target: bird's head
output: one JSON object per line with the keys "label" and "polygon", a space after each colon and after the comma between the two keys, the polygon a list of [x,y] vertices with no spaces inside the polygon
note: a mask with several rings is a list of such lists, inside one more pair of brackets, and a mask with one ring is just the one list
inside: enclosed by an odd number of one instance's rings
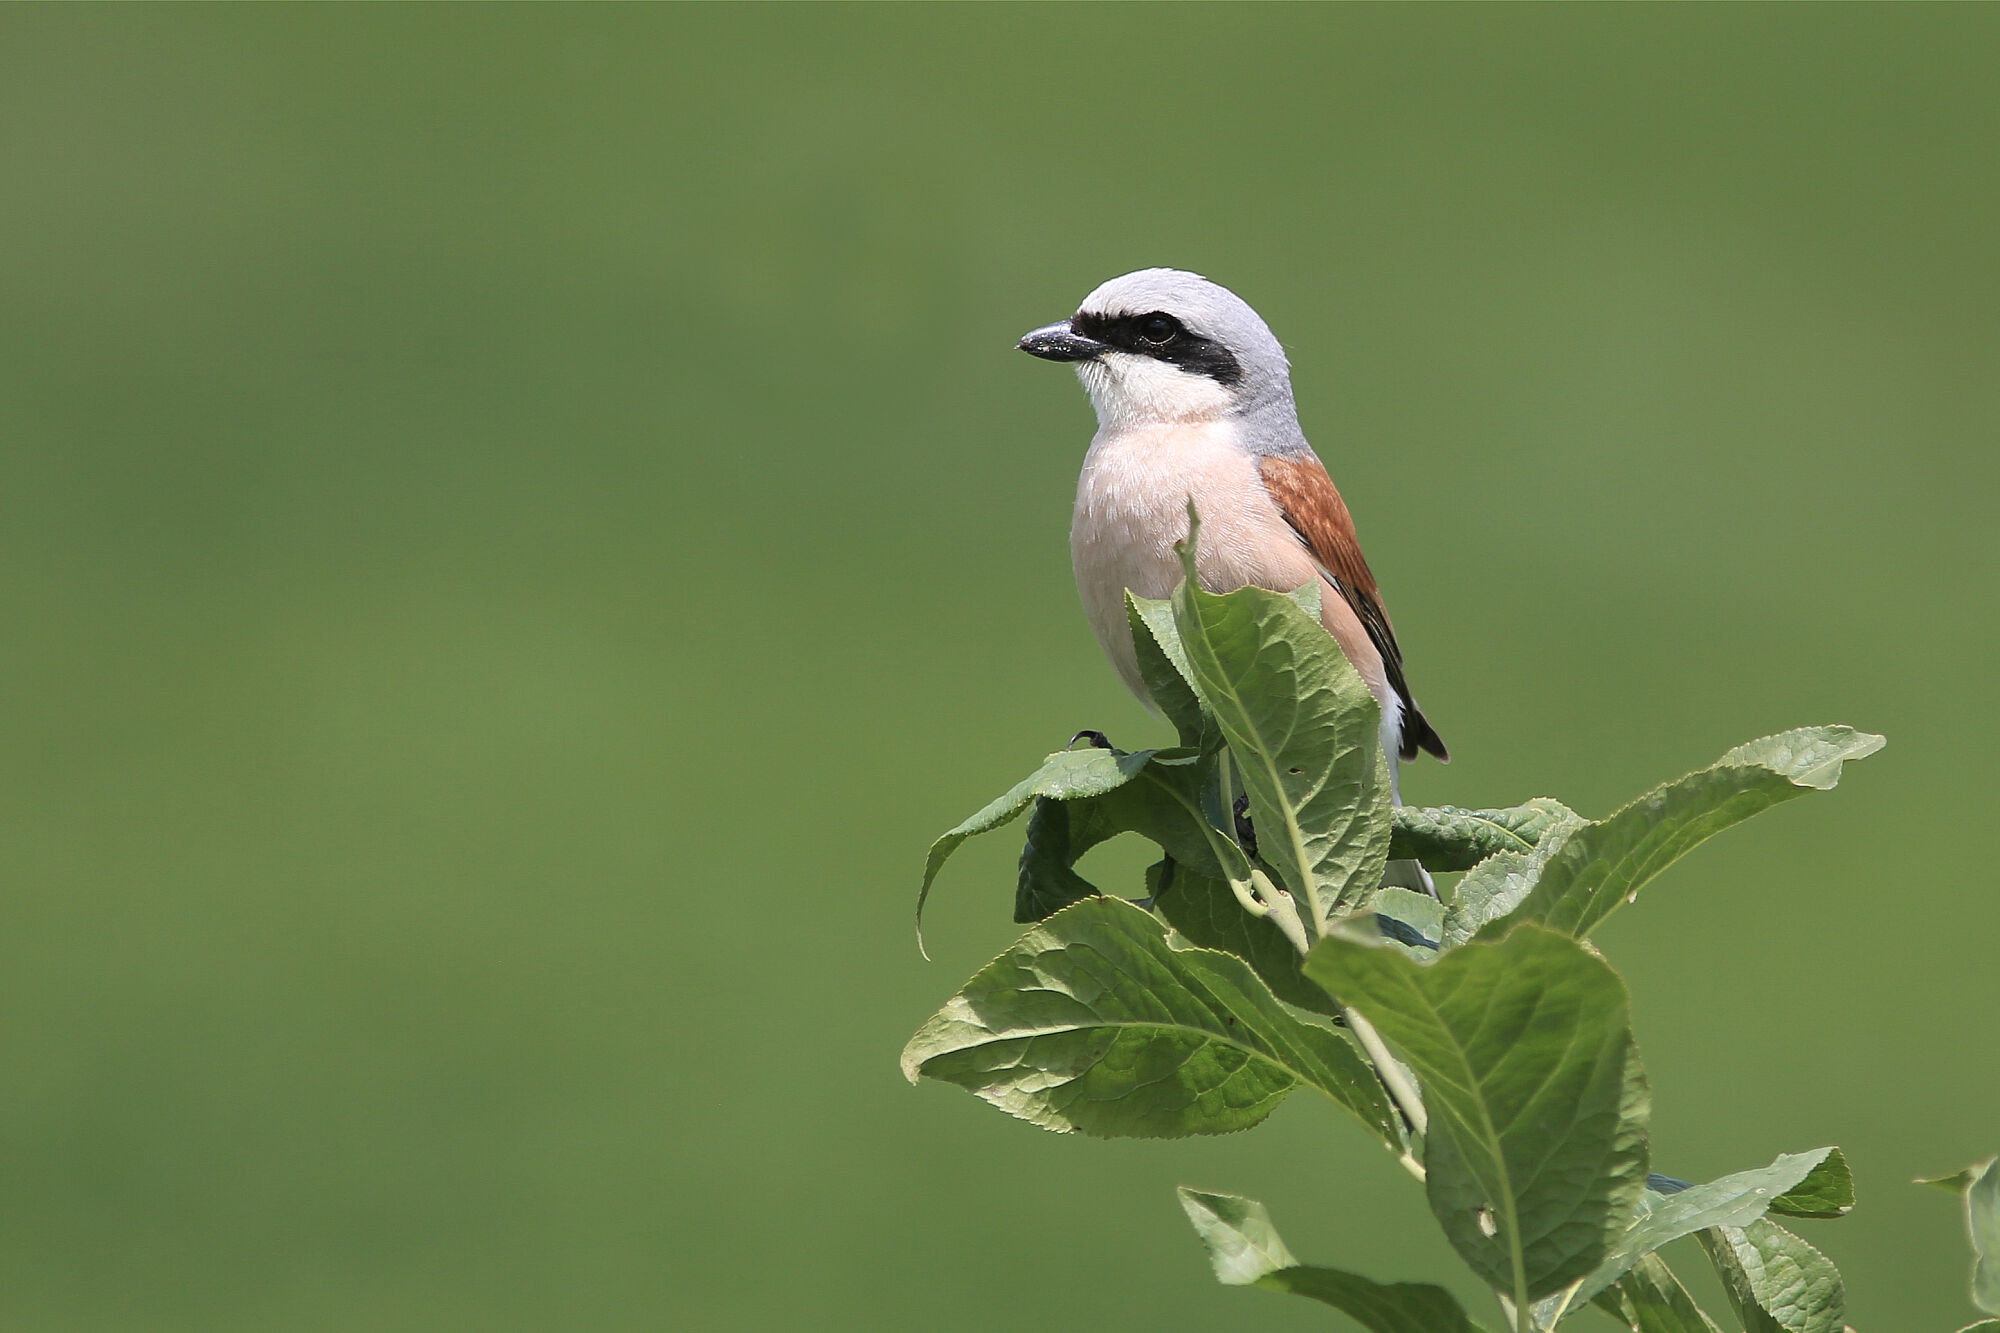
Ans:
{"label": "bird's head", "polygon": [[1113,278],[1090,293],[1070,319],[1035,330],[1019,340],[1018,349],[1044,359],[1074,363],[1103,426],[1120,428],[1155,423],[1211,420],[1262,408],[1291,409],[1289,366],[1283,348],[1260,316],[1233,292],[1194,273],[1155,267]]}

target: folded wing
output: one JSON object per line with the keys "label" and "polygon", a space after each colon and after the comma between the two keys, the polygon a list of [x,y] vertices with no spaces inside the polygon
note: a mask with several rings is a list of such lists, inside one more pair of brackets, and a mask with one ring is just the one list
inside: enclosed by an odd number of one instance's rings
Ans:
{"label": "folded wing", "polygon": [[1413,759],[1420,749],[1442,760],[1449,759],[1446,746],[1413,699],[1405,677],[1403,659],[1377,585],[1360,548],[1349,510],[1322,463],[1310,453],[1294,456],[1267,456],[1258,461],[1265,488],[1313,557],[1325,577],[1354,611],[1382,658],[1386,675],[1403,708],[1401,759]]}

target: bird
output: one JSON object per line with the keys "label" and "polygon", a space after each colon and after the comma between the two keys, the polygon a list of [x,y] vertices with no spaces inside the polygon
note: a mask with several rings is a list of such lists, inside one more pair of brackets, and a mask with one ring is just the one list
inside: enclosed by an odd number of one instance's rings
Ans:
{"label": "bird", "polygon": [[1071,552],[1077,589],[1094,634],[1126,687],[1148,708],[1155,707],[1138,667],[1124,593],[1157,599],[1169,596],[1183,575],[1176,545],[1188,537],[1190,500],[1201,522],[1195,569],[1204,589],[1221,594],[1247,586],[1286,592],[1319,582],[1322,623],[1381,706],[1381,745],[1389,764],[1393,800],[1400,802],[1399,764],[1425,752],[1448,762],[1447,746],[1416,702],[1382,594],[1362,551],[1348,506],[1300,426],[1285,349],[1256,311],[1232,291],[1193,272],[1151,267],[1108,280],[1085,297],[1073,317],[1030,331],[1017,348],[1044,360],[1074,365],[1099,422],[1082,464],[1072,517]]}

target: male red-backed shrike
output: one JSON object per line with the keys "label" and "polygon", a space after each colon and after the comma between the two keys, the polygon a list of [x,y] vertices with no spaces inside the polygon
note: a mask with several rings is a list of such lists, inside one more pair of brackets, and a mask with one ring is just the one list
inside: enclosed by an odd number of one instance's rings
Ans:
{"label": "male red-backed shrike", "polygon": [[1196,567],[1204,588],[1219,593],[1250,585],[1284,592],[1321,581],[1322,622],[1380,703],[1382,742],[1394,784],[1398,763],[1424,751],[1447,760],[1446,746],[1411,696],[1393,629],[1343,499],[1300,429],[1284,349],[1259,315],[1234,293],[1195,274],[1156,267],[1112,279],[1088,295],[1073,318],[1030,332],[1018,348],[1040,358],[1074,364],[1100,421],[1080,474],[1071,532],[1074,577],[1093,630],[1127,687],[1150,707],[1151,701],[1138,669],[1124,602],[1125,590],[1153,599],[1166,598],[1182,577],[1174,545],[1188,536],[1187,503],[1192,499],[1202,520]]}

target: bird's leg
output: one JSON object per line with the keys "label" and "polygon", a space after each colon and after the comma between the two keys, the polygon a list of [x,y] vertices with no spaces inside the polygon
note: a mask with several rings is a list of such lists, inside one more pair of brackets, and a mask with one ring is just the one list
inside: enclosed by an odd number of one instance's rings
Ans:
{"label": "bird's leg", "polygon": [[1091,747],[1106,750],[1116,750],[1103,732],[1094,730],[1082,730],[1073,735],[1066,748],[1074,749],[1078,741],[1088,741]]}

